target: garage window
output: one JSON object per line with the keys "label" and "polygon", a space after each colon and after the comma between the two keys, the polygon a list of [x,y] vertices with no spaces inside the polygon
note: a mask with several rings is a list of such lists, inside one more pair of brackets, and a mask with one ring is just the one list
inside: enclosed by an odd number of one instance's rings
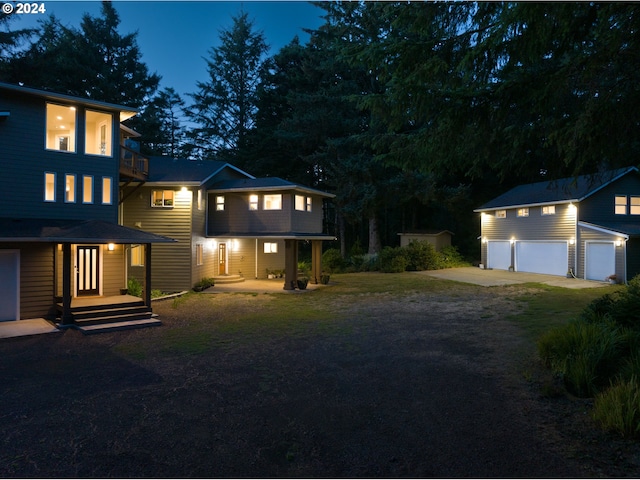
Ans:
{"label": "garage window", "polygon": [[555,209],[555,205],[552,205],[548,206],[543,206],[541,212],[542,215],[555,215],[556,211]]}
{"label": "garage window", "polygon": [[496,218],[506,218],[506,210],[496,210],[495,215]]}
{"label": "garage window", "polygon": [[517,216],[520,217],[528,217],[529,215],[529,208],[519,208],[521,209],[517,209]]}

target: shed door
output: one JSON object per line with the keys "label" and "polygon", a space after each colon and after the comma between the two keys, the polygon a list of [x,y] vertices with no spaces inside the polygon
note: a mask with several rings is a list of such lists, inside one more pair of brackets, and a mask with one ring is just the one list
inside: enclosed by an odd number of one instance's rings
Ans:
{"label": "shed door", "polygon": [[605,281],[611,275],[615,274],[615,246],[613,242],[586,242],[585,269],[585,279],[592,280]]}
{"label": "shed door", "polygon": [[517,241],[515,252],[516,258],[516,271],[535,273],[565,276],[568,270],[568,246],[567,241],[547,242]]}
{"label": "shed door", "polygon": [[487,244],[487,268],[490,268],[502,270],[508,270],[511,265],[511,246],[509,241],[489,241]]}
{"label": "shed door", "polygon": [[18,250],[0,250],[0,283],[2,286],[0,289],[0,321],[19,320],[19,264],[20,254]]}

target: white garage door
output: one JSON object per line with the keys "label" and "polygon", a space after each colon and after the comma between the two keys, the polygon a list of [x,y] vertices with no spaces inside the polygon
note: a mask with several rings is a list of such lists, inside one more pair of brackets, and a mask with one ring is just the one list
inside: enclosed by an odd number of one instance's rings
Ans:
{"label": "white garage door", "polygon": [[516,271],[566,276],[568,269],[568,249],[567,242],[534,242],[521,241],[517,242],[515,251],[516,259]]}
{"label": "white garage door", "polygon": [[610,275],[615,274],[615,246],[613,242],[586,242],[586,252],[585,261],[586,265],[585,274],[586,279],[593,280],[605,281]]}
{"label": "white garage door", "polygon": [[15,320],[19,319],[19,250],[0,250],[0,321]]}
{"label": "white garage door", "polygon": [[487,268],[490,268],[502,270],[508,270],[511,265],[511,247],[509,241],[489,241],[487,244]]}

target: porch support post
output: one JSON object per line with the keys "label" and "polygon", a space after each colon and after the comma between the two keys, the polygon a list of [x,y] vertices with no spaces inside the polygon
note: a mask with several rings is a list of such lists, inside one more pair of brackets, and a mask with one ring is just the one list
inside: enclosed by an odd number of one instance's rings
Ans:
{"label": "porch support post", "polygon": [[151,306],[151,243],[145,244],[145,280],[143,293],[145,306],[146,305],[150,310]]}
{"label": "porch support post", "polygon": [[62,293],[62,307],[63,305],[61,320],[62,325],[70,325],[74,323],[73,317],[71,311],[71,282],[72,268],[71,247],[71,243],[63,243],[63,260],[62,258],[63,269],[62,282],[63,280]]}
{"label": "porch support post", "polygon": [[295,290],[297,283],[297,263],[298,255],[297,240],[293,239],[285,239],[285,275],[284,290]]}
{"label": "porch support post", "polygon": [[312,260],[311,279],[312,283],[317,284],[319,283],[319,280],[322,274],[322,240],[312,240]]}

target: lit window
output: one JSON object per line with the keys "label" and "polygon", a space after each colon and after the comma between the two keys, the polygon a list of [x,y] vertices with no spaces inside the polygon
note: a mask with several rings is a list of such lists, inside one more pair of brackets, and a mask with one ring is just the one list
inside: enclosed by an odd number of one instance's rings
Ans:
{"label": "lit window", "polygon": [[107,205],[112,204],[112,177],[103,177],[102,182],[102,204]]}
{"label": "lit window", "polygon": [[84,175],[83,178],[83,203],[88,204],[93,203],[93,176]]}
{"label": "lit window", "polygon": [[264,206],[264,210],[282,210],[282,194],[273,194],[271,195],[264,195],[264,200],[263,204]]}
{"label": "lit window", "polygon": [[636,196],[631,196],[630,199],[630,212],[628,212],[632,215],[640,215],[640,197]]}
{"label": "lit window", "polygon": [[162,191],[158,190],[152,192],[152,207],[169,207],[169,208],[174,206],[174,191],[168,190]]}
{"label": "lit window", "polygon": [[528,217],[529,215],[529,208],[519,208],[521,209],[517,209],[517,216],[520,217]]}
{"label": "lit window", "polygon": [[225,207],[225,197],[223,196],[216,196],[216,211],[224,211]]}
{"label": "lit window", "polygon": [[258,210],[258,195],[252,194],[254,195],[250,195],[249,200],[249,210]]}
{"label": "lit window", "polygon": [[144,266],[144,251],[142,245],[131,245],[131,266]]}
{"label": "lit window", "polygon": [[617,196],[619,195],[615,196],[615,214],[618,215],[626,215],[627,213],[627,197],[625,196]]}
{"label": "lit window", "polygon": [[198,196],[197,200],[198,204],[198,210],[204,210],[205,207],[204,202],[204,194],[202,189],[199,189],[198,192]]}
{"label": "lit window", "polygon": [[264,245],[264,253],[277,253],[278,251],[278,247],[277,243],[273,242],[265,242]]}
{"label": "lit window", "polygon": [[56,200],[55,184],[56,184],[56,173],[51,173],[45,172],[44,199],[45,202],[55,202]]}
{"label": "lit window", "polygon": [[88,110],[87,109],[86,114],[85,149],[85,153],[90,154],[108,156],[112,156],[112,115]]}
{"label": "lit window", "polygon": [[311,211],[312,201],[311,197],[307,197],[300,195],[295,195],[295,210],[302,211]]}
{"label": "lit window", "polygon": [[506,218],[506,210],[496,210],[495,215],[496,218]]}
{"label": "lit window", "polygon": [[74,203],[76,200],[76,175],[70,174],[65,175],[65,202],[70,203]]}
{"label": "lit window", "polygon": [[201,244],[196,244],[196,265],[203,265],[203,245]]}
{"label": "lit window", "polygon": [[555,209],[555,205],[552,205],[548,206],[543,206],[542,209],[542,215],[555,215],[556,211]]}
{"label": "lit window", "polygon": [[65,106],[53,104],[47,104],[46,109],[46,149],[53,150],[71,152],[75,152],[76,126],[76,111],[75,107]]}

